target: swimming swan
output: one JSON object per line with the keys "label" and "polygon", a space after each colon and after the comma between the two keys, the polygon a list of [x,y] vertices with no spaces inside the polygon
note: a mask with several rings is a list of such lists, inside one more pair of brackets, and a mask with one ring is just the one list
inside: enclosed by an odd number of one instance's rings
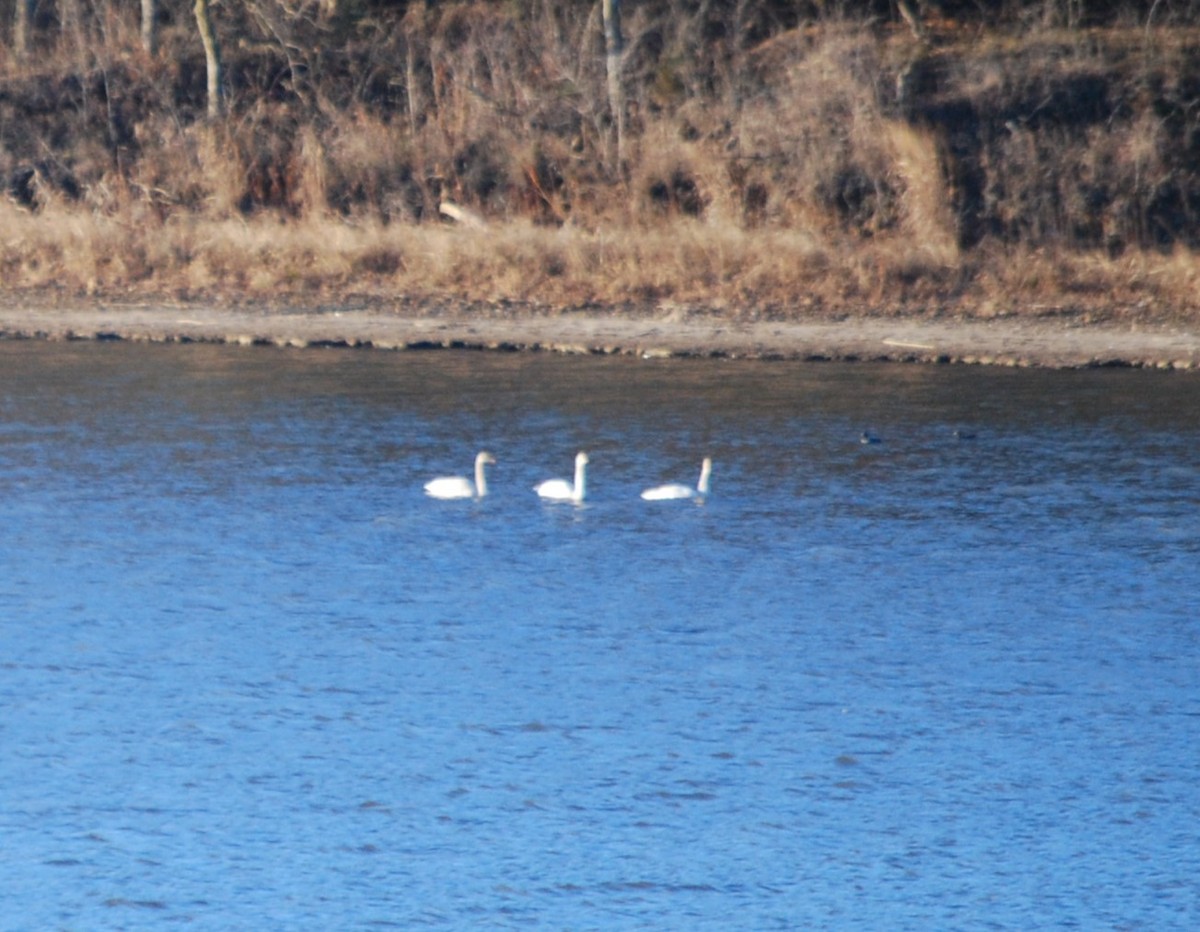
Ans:
{"label": "swimming swan", "polygon": [[701,472],[696,488],[677,483],[671,483],[647,489],[641,493],[641,498],[647,501],[697,498],[701,499],[708,495],[712,465],[712,459],[706,456],[702,462]]}
{"label": "swimming swan", "polygon": [[476,454],[474,471],[474,483],[469,479],[461,476],[439,477],[431,480],[424,485],[424,490],[428,496],[439,499],[483,498],[487,493],[487,487],[484,464],[495,464],[497,460],[489,453],[485,451]]}
{"label": "swimming swan", "polygon": [[548,500],[582,502],[584,498],[586,485],[585,472],[589,459],[587,453],[580,451],[575,458],[574,484],[562,479],[552,479],[541,482],[533,488],[541,498]]}

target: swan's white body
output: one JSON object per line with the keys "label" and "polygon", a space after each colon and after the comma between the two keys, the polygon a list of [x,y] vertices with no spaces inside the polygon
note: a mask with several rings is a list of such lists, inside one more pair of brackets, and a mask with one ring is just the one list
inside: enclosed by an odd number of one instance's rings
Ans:
{"label": "swan's white body", "polygon": [[485,464],[495,464],[495,458],[487,451],[478,453],[475,459],[474,482],[467,478],[459,476],[434,478],[425,484],[424,489],[428,496],[439,499],[483,498],[487,493],[487,487],[485,471]]}
{"label": "swan's white body", "polygon": [[641,498],[648,501],[702,498],[708,495],[712,464],[711,458],[707,457],[703,459],[699,480],[695,488],[677,483],[666,484],[647,489],[641,493]]}
{"label": "swan's white body", "polygon": [[571,501],[577,503],[583,502],[586,489],[586,466],[590,460],[585,452],[579,452],[575,458],[574,482],[570,483],[562,479],[552,479],[541,482],[534,489],[539,496],[544,499],[558,501]]}

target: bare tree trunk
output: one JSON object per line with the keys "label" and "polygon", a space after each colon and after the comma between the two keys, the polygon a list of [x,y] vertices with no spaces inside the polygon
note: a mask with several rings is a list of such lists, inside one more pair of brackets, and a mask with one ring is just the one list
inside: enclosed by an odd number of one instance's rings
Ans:
{"label": "bare tree trunk", "polygon": [[621,70],[623,43],[620,25],[620,0],[602,0],[602,6],[606,52],[607,93],[610,111],[613,120],[616,140],[615,153],[615,166],[619,172],[623,170],[625,151],[625,111],[621,80]]}
{"label": "bare tree trunk", "polygon": [[922,19],[920,9],[907,0],[897,0],[897,6],[901,15],[917,40],[923,43],[928,41],[928,33]]}
{"label": "bare tree trunk", "polygon": [[419,107],[416,70],[415,63],[415,53],[412,47],[412,39],[410,34],[405,44],[405,83],[406,99],[411,133],[415,136],[418,129],[418,123]]}
{"label": "bare tree trunk", "polygon": [[208,0],[195,0],[194,10],[198,28],[205,51],[207,71],[207,111],[210,119],[215,120],[221,116],[223,109],[221,64],[219,44],[214,30]]}
{"label": "bare tree trunk", "polygon": [[80,0],[59,0],[60,42],[74,54],[83,54],[88,46],[83,34],[83,23],[80,5]]}
{"label": "bare tree trunk", "polygon": [[148,55],[153,56],[157,53],[157,26],[156,21],[158,0],[141,0],[141,36],[143,48]]}
{"label": "bare tree trunk", "polygon": [[18,61],[25,59],[27,55],[29,47],[30,30],[33,17],[33,9],[35,0],[16,0],[13,28],[13,37],[12,41],[14,55]]}

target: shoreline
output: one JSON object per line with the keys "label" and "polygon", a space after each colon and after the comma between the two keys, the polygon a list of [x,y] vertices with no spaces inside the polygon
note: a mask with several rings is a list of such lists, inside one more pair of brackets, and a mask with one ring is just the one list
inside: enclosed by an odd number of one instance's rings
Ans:
{"label": "shoreline", "polygon": [[834,320],[744,321],[710,315],[674,313],[638,316],[624,311],[561,311],[543,314],[505,307],[498,313],[468,307],[350,306],[338,308],[247,308],[192,304],[97,304],[90,306],[7,306],[0,308],[0,340],[122,340],[134,342],[194,342],[291,347],[353,347],[404,350],[447,348],[510,351],[545,351],[569,354],[613,354],[655,357],[892,362],[995,365],[1063,369],[1107,367],[1200,370],[1200,330],[1175,325],[1086,323],[1072,318],[1000,317],[988,320],[855,316]]}

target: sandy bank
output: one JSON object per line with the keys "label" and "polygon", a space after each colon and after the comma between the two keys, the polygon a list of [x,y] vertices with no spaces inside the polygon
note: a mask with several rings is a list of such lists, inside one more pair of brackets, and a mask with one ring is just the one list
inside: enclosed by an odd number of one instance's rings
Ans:
{"label": "sandy bank", "polygon": [[433,312],[369,307],[332,310],[179,307],[147,305],[99,305],[94,307],[0,308],[0,338],[105,339],[212,342],[249,345],[374,347],[394,350],[444,347],[699,357],[905,361],[1073,368],[1113,365],[1200,370],[1200,333],[1196,329],[1146,324],[1122,325],[1083,323],[1071,319],[1011,317],[988,320],[922,320],[866,317],[837,320],[736,322],[705,315],[634,316],[590,312],[481,314],[440,309]]}

